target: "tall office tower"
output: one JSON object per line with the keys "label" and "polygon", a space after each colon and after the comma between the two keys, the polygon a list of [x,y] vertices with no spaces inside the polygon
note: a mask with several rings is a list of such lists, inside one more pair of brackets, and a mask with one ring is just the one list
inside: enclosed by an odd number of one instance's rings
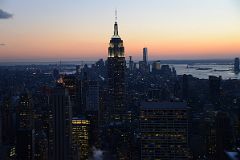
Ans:
{"label": "tall office tower", "polygon": [[87,89],[86,94],[86,110],[89,111],[98,111],[99,107],[99,85],[98,81],[88,81]]}
{"label": "tall office tower", "polygon": [[86,102],[86,111],[85,113],[86,117],[90,122],[90,127],[89,125],[90,130],[89,133],[89,137],[90,141],[89,141],[91,146],[96,146],[98,142],[99,134],[99,125],[98,121],[99,115],[99,85],[98,81],[89,80],[88,82],[87,80],[86,98],[85,96]]}
{"label": "tall office tower", "polygon": [[107,71],[108,77],[108,82],[110,103],[109,109],[111,110],[110,119],[111,122],[121,122],[124,120],[124,116],[126,112],[125,99],[125,63],[126,65],[124,54],[124,49],[123,42],[118,34],[118,26],[117,22],[115,22],[114,27],[114,34],[111,39],[110,42],[108,50],[108,58],[107,62],[108,66],[107,65],[108,73]]}
{"label": "tall office tower", "polygon": [[34,137],[33,120],[32,103],[32,99],[29,93],[26,92],[20,96],[19,105],[17,109],[17,115],[16,138],[16,158],[19,160],[32,160],[34,151],[34,146],[33,148],[34,141]]}
{"label": "tall office tower", "polygon": [[153,61],[152,68],[152,72],[153,74],[157,74],[160,73],[161,69],[161,66],[160,61],[155,61],[154,63]]}
{"label": "tall office tower", "polygon": [[81,86],[82,88],[81,80],[74,75],[64,75],[63,78],[63,83],[64,87],[68,89],[68,91],[70,98],[72,109],[73,116],[74,115],[78,115],[80,114],[82,109],[81,102]]}
{"label": "tall office tower", "polygon": [[188,100],[189,96],[189,76],[185,74],[182,76],[182,99],[184,100]]}
{"label": "tall office tower", "polygon": [[72,144],[73,160],[87,160],[88,158],[90,149],[89,144],[89,129],[90,121],[83,117],[77,118],[79,117],[74,117],[72,120]]}
{"label": "tall office tower", "polygon": [[239,62],[240,64],[239,59],[240,58],[235,58],[234,63],[234,71],[237,73],[240,71]]}
{"label": "tall office tower", "polygon": [[232,145],[233,140],[232,129],[230,119],[227,113],[223,112],[218,112],[216,118],[215,122],[216,130],[216,156],[215,156],[217,160],[225,160],[225,151],[227,150],[231,150],[233,146]]}
{"label": "tall office tower", "polygon": [[99,104],[99,114],[98,123],[100,127],[104,127],[107,123],[108,119],[108,113],[107,106],[108,102],[107,104],[108,96],[108,89],[106,88],[102,88],[104,89],[100,89]]}
{"label": "tall office tower", "polygon": [[114,34],[111,38],[108,50],[107,70],[108,78],[108,88],[109,92],[108,101],[108,128],[107,137],[109,145],[108,148],[113,153],[117,159],[130,159],[129,141],[129,131],[128,131],[130,123],[127,123],[128,120],[126,103],[125,82],[125,72],[126,64],[124,55],[124,51],[123,42],[118,34],[118,25],[115,21],[114,28]]}
{"label": "tall office tower", "polygon": [[185,160],[189,158],[188,135],[188,108],[185,103],[177,102],[142,102],[140,109],[140,120],[141,142],[141,159],[144,160],[156,159],[171,160],[177,159],[178,160]]}
{"label": "tall office tower", "polygon": [[60,74],[58,69],[55,68],[53,71],[52,75],[55,81],[56,81],[60,78]]}
{"label": "tall office tower", "polygon": [[220,93],[221,89],[221,76],[218,77],[214,76],[209,76],[209,94],[210,100],[216,102],[218,100],[219,100]]}
{"label": "tall office tower", "polygon": [[72,110],[70,101],[70,97],[68,92],[67,89],[61,86],[57,86],[57,87],[53,89],[52,93],[49,98],[49,102],[51,109],[52,107],[52,112],[50,115],[51,119],[50,126],[50,140],[49,140],[51,145],[49,147],[50,159],[55,160],[67,160],[71,158],[71,154],[72,125],[71,120],[72,122]]}
{"label": "tall office tower", "polygon": [[214,159],[216,152],[216,132],[215,121],[216,113],[212,111],[213,112],[209,112],[204,116],[203,123],[202,134],[204,138],[205,148],[205,155],[206,155],[208,159]]}
{"label": "tall office tower", "polygon": [[143,62],[146,64],[148,64],[148,49],[147,48],[143,48]]}
{"label": "tall office tower", "polygon": [[14,144],[15,140],[15,133],[14,135],[15,130],[14,129],[15,127],[13,123],[13,108],[11,104],[11,98],[9,97],[5,97],[4,96],[3,101],[0,107],[1,108],[0,112],[1,116],[1,130],[0,128],[2,143],[6,145],[10,145]]}
{"label": "tall office tower", "polygon": [[77,65],[76,68],[76,75],[80,75],[81,69],[81,65]]}
{"label": "tall office tower", "polygon": [[36,132],[35,133],[35,147],[34,160],[48,160],[48,142],[47,135],[43,132],[45,131],[38,131]]}
{"label": "tall office tower", "polygon": [[132,56],[129,56],[129,70],[132,71],[133,71],[134,65],[134,63],[132,59]]}
{"label": "tall office tower", "polygon": [[147,48],[143,48],[143,61],[139,61],[139,67],[140,71],[142,71],[144,73],[148,73],[150,70],[150,66],[148,64],[148,53]]}
{"label": "tall office tower", "polygon": [[100,59],[95,63],[96,65],[96,73],[102,77],[105,77],[106,75],[106,69],[105,64],[103,60],[104,59]]}

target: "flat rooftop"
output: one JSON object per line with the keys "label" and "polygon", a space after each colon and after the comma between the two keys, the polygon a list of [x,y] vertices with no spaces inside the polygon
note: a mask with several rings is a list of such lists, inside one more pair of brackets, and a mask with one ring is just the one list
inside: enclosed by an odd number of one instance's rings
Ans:
{"label": "flat rooftop", "polygon": [[173,109],[186,109],[190,108],[185,104],[187,103],[181,102],[141,102],[141,107],[139,108],[144,109],[164,109],[168,110]]}

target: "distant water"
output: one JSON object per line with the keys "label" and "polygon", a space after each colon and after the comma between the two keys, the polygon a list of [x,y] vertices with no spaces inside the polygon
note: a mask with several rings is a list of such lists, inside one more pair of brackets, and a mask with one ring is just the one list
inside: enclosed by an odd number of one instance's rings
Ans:
{"label": "distant water", "polygon": [[[233,60],[229,59],[225,59],[227,60],[163,60],[159,62],[162,64],[167,64],[176,69],[178,75],[188,74],[201,79],[208,79],[209,75],[218,76],[222,76],[222,79],[240,79],[240,73],[236,75],[233,71]],[[0,66],[6,66],[25,65],[33,65],[31,64],[38,65],[59,65],[60,62],[54,61],[56,62],[0,62]],[[90,65],[95,63],[95,61],[61,61],[62,66],[63,65],[69,65],[73,66],[69,68],[72,68],[67,71],[70,73],[74,73],[75,69],[74,65],[82,65],[86,64]],[[153,61],[149,62],[152,63]]]}
{"label": "distant water", "polygon": [[222,79],[240,79],[240,72],[239,74],[235,74],[233,71],[233,65],[231,64],[196,64],[192,65],[184,64],[170,64],[170,66],[175,67],[176,70],[178,75],[188,74],[201,79],[209,79],[207,78],[211,75],[216,76],[222,76]]}

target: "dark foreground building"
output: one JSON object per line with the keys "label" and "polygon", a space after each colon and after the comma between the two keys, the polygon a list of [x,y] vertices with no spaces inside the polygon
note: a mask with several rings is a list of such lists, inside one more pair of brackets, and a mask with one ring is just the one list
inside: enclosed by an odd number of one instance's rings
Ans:
{"label": "dark foreground building", "polygon": [[57,86],[59,87],[54,88],[52,93],[49,98],[50,100],[50,106],[52,109],[52,114],[50,114],[50,136],[49,140],[50,146],[49,150],[51,159],[54,160],[67,160],[71,158],[71,149],[72,129],[72,110],[70,101],[70,97],[68,92],[67,89],[66,89],[61,86]]}
{"label": "dark foreground building", "polygon": [[188,136],[188,108],[185,103],[175,102],[142,102],[140,110],[140,120],[141,142],[141,160],[151,160],[155,159],[168,160],[184,160],[189,159]]}
{"label": "dark foreground building", "polygon": [[107,106],[108,118],[106,126],[107,134],[107,138],[109,143],[108,145],[108,149],[114,157],[111,159],[131,159],[129,147],[130,139],[129,141],[130,134],[129,127],[127,121],[126,94],[125,92],[126,88],[125,83],[125,73],[126,63],[124,55],[124,49],[123,42],[118,34],[118,25],[115,21],[114,28],[114,34],[111,38],[108,50],[107,68],[108,82],[108,102]]}

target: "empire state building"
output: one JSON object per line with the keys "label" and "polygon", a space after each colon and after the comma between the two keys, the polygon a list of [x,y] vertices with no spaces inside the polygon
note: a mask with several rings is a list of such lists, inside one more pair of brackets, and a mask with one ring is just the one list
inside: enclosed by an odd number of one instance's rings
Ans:
{"label": "empire state building", "polygon": [[124,54],[124,50],[123,41],[118,34],[118,26],[117,21],[115,21],[114,28],[114,34],[111,39],[109,45],[108,51],[107,70],[108,78],[109,98],[109,119],[111,123],[117,123],[122,122],[125,120],[124,116],[126,112],[125,101],[125,68],[126,64]]}
{"label": "empire state building", "polygon": [[107,65],[108,83],[108,104],[107,108],[108,116],[108,121],[107,125],[108,127],[107,136],[106,140],[108,141],[108,149],[112,155],[115,155],[117,159],[122,160],[126,160],[131,159],[130,140],[130,124],[127,117],[126,97],[126,93],[125,72],[126,64],[124,54],[124,50],[123,41],[118,34],[118,26],[117,21],[115,21],[114,28],[114,34],[111,39],[109,44],[108,53]]}

